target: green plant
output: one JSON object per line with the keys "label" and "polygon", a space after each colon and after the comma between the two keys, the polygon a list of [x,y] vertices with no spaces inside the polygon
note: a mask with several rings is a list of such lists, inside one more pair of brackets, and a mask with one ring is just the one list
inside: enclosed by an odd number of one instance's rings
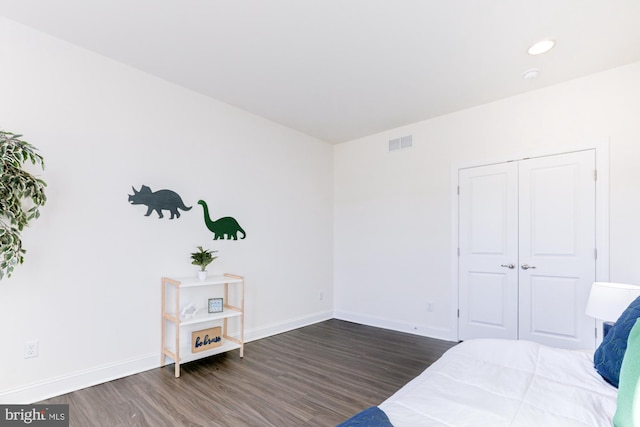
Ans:
{"label": "green plant", "polygon": [[23,263],[26,250],[22,249],[21,232],[32,219],[40,217],[39,208],[45,204],[46,198],[44,190],[46,183],[42,180],[25,171],[22,167],[25,162],[29,161],[35,165],[39,165],[44,171],[44,162],[43,158],[32,145],[20,139],[23,136],[0,130],[0,280],[5,276],[10,277],[16,265]]}
{"label": "green plant", "polygon": [[213,253],[219,252],[217,251],[205,250],[202,246],[198,246],[198,252],[191,253],[192,264],[195,265],[200,266],[201,271],[205,271],[206,267],[214,260],[218,257],[213,257]]}

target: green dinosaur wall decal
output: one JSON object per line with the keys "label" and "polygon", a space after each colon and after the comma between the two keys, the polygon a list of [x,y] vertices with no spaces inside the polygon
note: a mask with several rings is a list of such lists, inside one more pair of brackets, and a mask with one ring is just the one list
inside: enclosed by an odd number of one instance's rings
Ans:
{"label": "green dinosaur wall decal", "polygon": [[210,220],[209,210],[207,204],[204,200],[199,200],[198,203],[203,207],[204,221],[207,228],[214,233],[214,240],[224,239],[233,240],[238,240],[237,233],[240,232],[244,235],[240,239],[246,238],[246,233],[235,219],[231,217],[224,217],[214,221]]}

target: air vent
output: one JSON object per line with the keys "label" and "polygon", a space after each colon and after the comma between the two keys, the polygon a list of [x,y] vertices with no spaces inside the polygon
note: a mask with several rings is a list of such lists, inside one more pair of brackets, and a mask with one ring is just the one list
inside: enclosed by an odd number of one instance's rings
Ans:
{"label": "air vent", "polygon": [[389,140],[389,152],[400,150],[413,147],[412,146],[412,135],[407,135],[409,136],[405,136]]}
{"label": "air vent", "polygon": [[389,151],[395,151],[401,149],[401,138],[397,138],[395,139],[389,140]]}

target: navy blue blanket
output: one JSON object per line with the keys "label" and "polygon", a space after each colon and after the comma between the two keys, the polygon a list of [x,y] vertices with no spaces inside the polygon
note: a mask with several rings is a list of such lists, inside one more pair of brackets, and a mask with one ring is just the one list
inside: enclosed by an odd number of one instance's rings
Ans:
{"label": "navy blue blanket", "polygon": [[393,427],[387,415],[380,409],[376,405],[362,411],[336,427]]}

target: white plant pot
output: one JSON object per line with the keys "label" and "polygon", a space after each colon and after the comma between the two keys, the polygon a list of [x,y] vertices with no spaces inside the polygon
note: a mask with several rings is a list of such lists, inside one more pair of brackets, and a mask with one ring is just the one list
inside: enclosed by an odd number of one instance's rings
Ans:
{"label": "white plant pot", "polygon": [[199,280],[203,281],[206,280],[207,276],[207,272],[206,270],[204,271],[198,271],[198,276]]}

